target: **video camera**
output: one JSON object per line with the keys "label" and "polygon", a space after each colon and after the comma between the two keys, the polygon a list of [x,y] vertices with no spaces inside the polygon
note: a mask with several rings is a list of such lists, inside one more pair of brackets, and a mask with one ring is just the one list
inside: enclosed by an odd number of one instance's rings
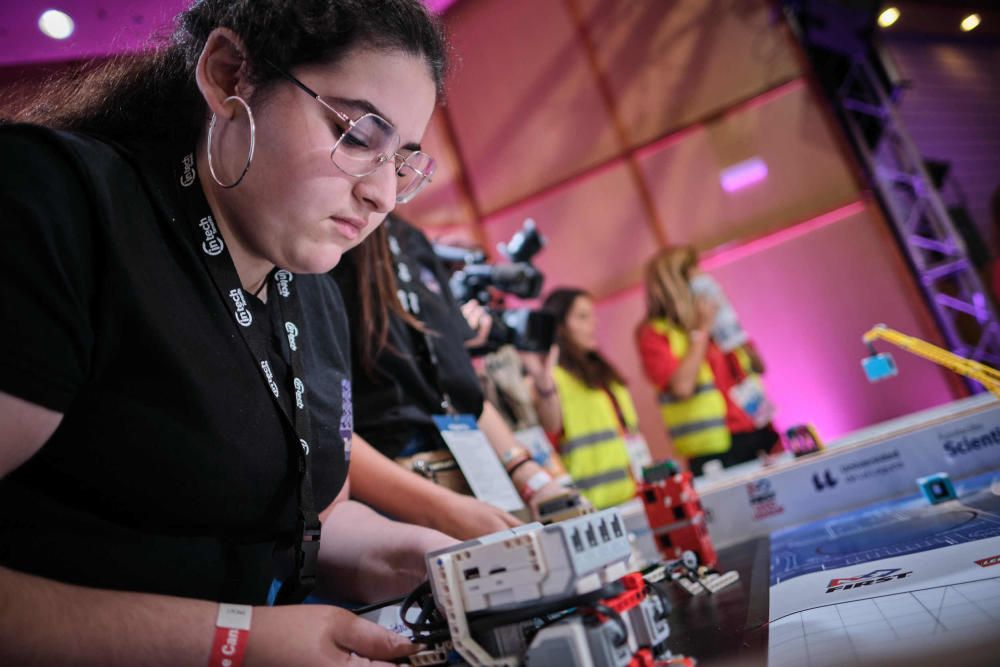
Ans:
{"label": "video camera", "polygon": [[[447,264],[461,266],[452,275],[449,286],[454,297],[461,303],[474,299],[487,307],[491,301],[490,288],[525,299],[536,298],[541,292],[545,276],[530,262],[546,244],[532,219],[527,219],[520,230],[506,243],[498,244],[498,250],[511,262],[506,264],[488,264],[482,252],[438,244],[434,245],[435,254]],[[482,349],[473,351],[474,355],[491,352],[509,343],[520,350],[534,352],[547,352],[554,342],[556,322],[551,314],[525,308],[511,309],[488,308],[492,321],[489,337]]]}

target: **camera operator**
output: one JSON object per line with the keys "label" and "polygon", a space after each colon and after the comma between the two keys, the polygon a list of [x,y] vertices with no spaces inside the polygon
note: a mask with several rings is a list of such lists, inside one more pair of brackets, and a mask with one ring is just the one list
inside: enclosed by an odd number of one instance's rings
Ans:
{"label": "camera operator", "polygon": [[532,264],[532,259],[544,248],[545,240],[539,233],[530,217],[508,243],[497,247],[511,263],[488,265],[479,247],[464,237],[450,234],[438,237],[434,245],[435,253],[452,273],[449,283],[453,294],[465,301],[460,309],[476,335],[466,342],[486,398],[498,411],[519,441],[527,447],[535,460],[565,487],[572,487],[572,481],[546,433],[559,431],[561,424],[561,411],[552,373],[558,354],[555,338],[555,320],[550,315],[527,309],[507,309],[504,300],[505,291],[524,298],[538,297],[545,277]]}
{"label": "camera operator", "polygon": [[[452,412],[471,414],[507,470],[513,470],[512,482],[532,509],[547,498],[563,492],[562,487],[532,461],[525,460],[526,454],[494,407],[485,401],[464,343],[474,336],[449,288],[447,274],[426,237],[418,229],[395,216],[388,217],[383,234],[374,235],[357,250],[372,255],[376,264],[393,267],[395,285],[381,285],[376,276],[359,274],[358,267],[366,264],[348,255],[333,275],[342,289],[353,331],[374,332],[352,339],[352,355],[355,372],[355,430],[381,454],[414,469],[440,468],[448,457],[446,444],[432,417]],[[355,457],[352,479],[356,495],[377,508],[407,520],[418,509],[400,499],[395,488],[371,474],[364,474]],[[494,508],[488,513],[470,506],[452,520],[483,535],[518,523],[512,516]],[[404,307],[401,314],[391,307],[396,299]]]}
{"label": "camera operator", "polygon": [[[558,351],[554,341],[539,341],[538,350],[521,350],[512,342],[498,343],[493,330],[494,314],[504,310],[503,292],[493,287],[471,289],[463,285],[453,286],[462,296],[470,297],[461,306],[461,311],[473,333],[473,337],[465,341],[465,347],[472,352],[474,365],[487,398],[497,409],[508,425],[514,432],[539,425],[547,432],[558,431],[561,421],[559,405],[551,372],[556,363]],[[470,257],[479,262],[483,257],[479,247],[463,236],[448,234],[436,238],[434,246],[436,255],[445,262],[446,268],[460,270]],[[528,231],[534,232],[533,220],[525,223]],[[488,306],[479,301],[484,295],[489,297]],[[470,291],[480,291],[479,295],[470,295]],[[503,338],[510,338],[512,334],[508,333]]]}

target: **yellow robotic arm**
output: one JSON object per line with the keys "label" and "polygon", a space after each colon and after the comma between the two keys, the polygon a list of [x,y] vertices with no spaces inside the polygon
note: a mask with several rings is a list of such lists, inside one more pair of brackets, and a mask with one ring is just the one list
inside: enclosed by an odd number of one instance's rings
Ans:
{"label": "yellow robotic arm", "polygon": [[873,342],[878,339],[884,340],[907,351],[980,383],[993,394],[1000,399],[1000,371],[981,363],[970,360],[917,338],[906,335],[890,328],[883,324],[878,324],[862,336],[863,341],[869,348],[870,356],[861,362],[870,381],[877,381],[896,374],[895,366],[889,355],[876,353]]}

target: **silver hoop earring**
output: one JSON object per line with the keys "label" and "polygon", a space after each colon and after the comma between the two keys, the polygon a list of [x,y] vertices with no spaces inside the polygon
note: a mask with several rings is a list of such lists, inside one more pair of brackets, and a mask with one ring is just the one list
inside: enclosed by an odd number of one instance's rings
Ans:
{"label": "silver hoop earring", "polygon": [[229,189],[238,185],[243,179],[249,170],[254,153],[255,145],[255,127],[253,115],[248,103],[239,96],[236,95],[225,98],[224,105],[234,100],[242,104],[247,113],[250,127],[250,142],[248,154],[241,174],[235,181],[229,184],[222,183],[216,174],[214,167],[212,156],[212,137],[217,118],[216,114],[213,113],[208,129],[207,146],[207,157],[210,174],[215,182],[222,188]]}

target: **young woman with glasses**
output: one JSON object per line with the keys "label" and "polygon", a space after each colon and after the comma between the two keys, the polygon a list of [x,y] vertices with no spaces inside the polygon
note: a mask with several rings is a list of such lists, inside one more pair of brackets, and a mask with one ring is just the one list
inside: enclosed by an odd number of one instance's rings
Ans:
{"label": "young woman with glasses", "polygon": [[[340,296],[325,274],[376,228],[397,202],[410,200],[431,177],[435,164],[419,147],[442,81],[444,46],[439,29],[418,0],[200,0],[179,16],[171,42],[151,54],[119,59],[58,80],[37,96],[0,134],[0,250],[6,274],[0,292],[0,586],[0,663],[59,665],[331,665],[382,664],[415,651],[412,644],[339,608],[297,604],[313,589],[363,601],[405,593],[425,577],[424,552],[453,542],[436,531],[394,523],[347,499],[352,429],[349,334]],[[274,607],[266,606],[273,577],[283,579]]]}

